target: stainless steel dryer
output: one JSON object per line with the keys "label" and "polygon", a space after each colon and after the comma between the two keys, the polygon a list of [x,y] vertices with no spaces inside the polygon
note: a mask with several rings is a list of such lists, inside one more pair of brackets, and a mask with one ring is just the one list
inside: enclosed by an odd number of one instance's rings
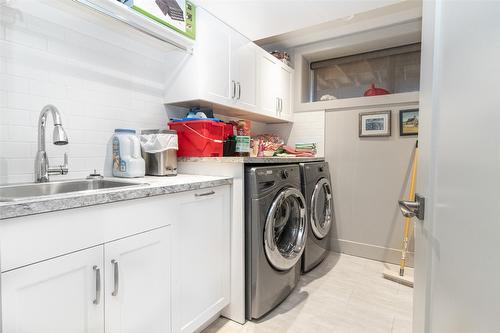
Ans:
{"label": "stainless steel dryer", "polygon": [[306,200],[307,212],[309,218],[308,229],[308,235],[304,252],[302,259],[302,271],[307,272],[311,270],[323,261],[328,252],[330,243],[329,234],[334,220],[333,197],[328,162],[312,162],[310,163],[300,163],[302,187],[302,192]]}
{"label": "stainless steel dryer", "polygon": [[274,165],[272,166],[246,167],[245,173],[246,199],[245,207],[246,239],[246,315],[247,319],[258,319],[273,309],[289,295],[296,285],[300,276],[301,256],[303,252],[307,236],[307,227],[306,202],[300,190],[300,173],[298,165]]}

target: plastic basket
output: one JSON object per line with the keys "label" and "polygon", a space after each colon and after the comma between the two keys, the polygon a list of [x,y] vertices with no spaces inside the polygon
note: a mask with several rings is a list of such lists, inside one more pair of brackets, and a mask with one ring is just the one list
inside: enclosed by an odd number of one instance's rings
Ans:
{"label": "plastic basket", "polygon": [[195,121],[168,122],[170,129],[177,131],[179,148],[178,152],[178,156],[183,157],[219,157],[223,156],[223,148],[225,124],[223,123],[206,120],[193,120]]}

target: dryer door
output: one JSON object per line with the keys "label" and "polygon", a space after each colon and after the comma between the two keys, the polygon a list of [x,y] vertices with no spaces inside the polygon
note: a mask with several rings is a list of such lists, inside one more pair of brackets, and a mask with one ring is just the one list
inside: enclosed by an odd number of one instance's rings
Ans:
{"label": "dryer door", "polygon": [[306,240],[307,224],[307,217],[305,200],[301,192],[294,188],[287,188],[279,192],[272,204],[267,216],[264,232],[264,243],[266,256],[273,267],[278,270],[287,270],[293,267],[298,261],[304,250]]}
{"label": "dryer door", "polygon": [[310,221],[312,230],[315,236],[319,239],[324,238],[330,230],[333,218],[333,200],[330,182],[326,178],[322,178],[316,183],[311,200],[311,212]]}

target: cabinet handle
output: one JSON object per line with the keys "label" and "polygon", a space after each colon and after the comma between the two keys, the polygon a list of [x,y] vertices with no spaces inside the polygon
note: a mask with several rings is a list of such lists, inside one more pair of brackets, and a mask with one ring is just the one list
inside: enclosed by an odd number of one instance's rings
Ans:
{"label": "cabinet handle", "polygon": [[231,98],[234,99],[236,95],[236,83],[233,79],[231,82],[232,82],[232,94]]}
{"label": "cabinet handle", "polygon": [[215,190],[214,192],[213,190],[208,192],[202,193],[195,193],[195,197],[200,197],[207,196],[215,194]]}
{"label": "cabinet handle", "polygon": [[279,109],[281,115],[283,105],[283,101],[282,98],[279,98]]}
{"label": "cabinet handle", "polygon": [[280,98],[276,97],[276,112],[279,113],[279,99]]}
{"label": "cabinet handle", "polygon": [[95,273],[95,277],[96,281],[95,286],[96,286],[95,293],[95,299],[93,300],[93,304],[97,305],[100,303],[101,293],[101,282],[100,269],[98,268],[99,267],[95,265],[93,266],[93,270]]}
{"label": "cabinet handle", "polygon": [[111,264],[113,265],[114,279],[114,289],[112,293],[112,296],[116,296],[118,295],[119,285],[119,270],[118,261],[114,260],[111,260]]}
{"label": "cabinet handle", "polygon": [[238,98],[236,99],[240,100],[241,98],[241,86],[240,82],[237,82],[238,90]]}

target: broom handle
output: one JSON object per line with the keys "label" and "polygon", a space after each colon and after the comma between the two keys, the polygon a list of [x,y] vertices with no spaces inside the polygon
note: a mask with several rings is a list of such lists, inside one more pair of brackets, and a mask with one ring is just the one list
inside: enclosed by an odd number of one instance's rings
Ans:
{"label": "broom handle", "polygon": [[[406,262],[406,256],[408,249],[409,235],[411,220],[412,219],[407,217],[405,220],[404,233],[403,237],[402,252],[400,263],[400,276],[403,276]],[[412,171],[410,184],[409,195],[408,197],[409,201],[414,201],[415,187],[416,173],[417,169],[418,147],[418,139],[416,143],[414,158],[412,165]]]}

